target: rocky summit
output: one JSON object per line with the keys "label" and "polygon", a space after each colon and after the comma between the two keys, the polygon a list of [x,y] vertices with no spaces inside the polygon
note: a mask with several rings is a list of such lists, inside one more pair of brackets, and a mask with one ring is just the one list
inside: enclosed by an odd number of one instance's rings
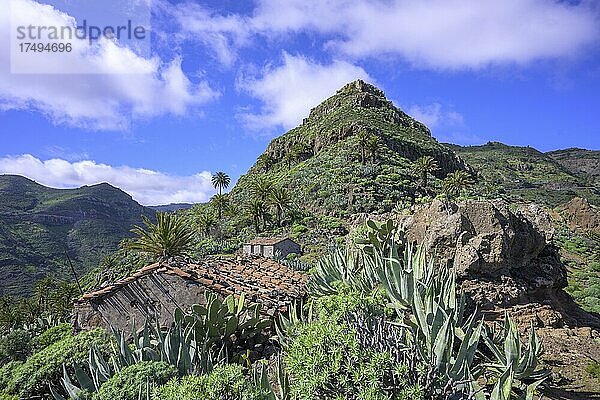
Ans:
{"label": "rocky summit", "polygon": [[247,188],[252,180],[261,177],[288,187],[297,193],[302,207],[320,214],[346,216],[357,213],[389,211],[398,203],[425,191],[410,184],[414,177],[412,170],[414,161],[427,154],[436,160],[439,168],[433,172],[435,177],[442,178],[452,171],[463,170],[473,173],[472,169],[450,149],[435,140],[426,126],[412,118],[392,104],[379,89],[358,79],[344,86],[333,95],[311,110],[301,125],[274,139],[247,174],[242,176],[232,192],[233,197],[248,197]]}

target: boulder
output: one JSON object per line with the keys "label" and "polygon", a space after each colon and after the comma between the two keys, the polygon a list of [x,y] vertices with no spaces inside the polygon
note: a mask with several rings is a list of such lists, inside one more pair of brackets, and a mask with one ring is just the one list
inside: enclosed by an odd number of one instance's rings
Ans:
{"label": "boulder", "polygon": [[469,200],[456,204],[435,200],[431,203],[417,208],[413,214],[402,219],[401,224],[408,241],[424,245],[430,254],[434,254],[439,262],[453,267],[463,288],[470,298],[482,308],[507,307],[528,302],[543,292],[549,290],[559,290],[567,285],[565,266],[561,263],[556,248],[550,243],[554,233],[551,217],[540,207],[535,205],[510,206],[504,201],[489,201]]}

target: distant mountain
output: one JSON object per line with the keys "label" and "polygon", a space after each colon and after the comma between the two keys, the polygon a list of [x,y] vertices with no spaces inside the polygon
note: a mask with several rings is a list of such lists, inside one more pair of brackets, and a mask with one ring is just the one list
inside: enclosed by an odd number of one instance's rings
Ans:
{"label": "distant mountain", "polygon": [[0,295],[11,294],[25,295],[31,292],[36,281],[49,274],[61,277],[72,277],[64,252],[68,252],[79,275],[82,276],[98,264],[103,257],[113,252],[122,239],[131,235],[130,230],[133,224],[140,224],[142,215],[153,216],[153,211],[140,205],[124,192],[106,183],[74,189],[55,189],[46,187],[21,176],[0,175]]}
{"label": "distant mountain", "polygon": [[446,145],[477,171],[479,181],[477,187],[480,194],[486,197],[503,197],[513,201],[531,201],[552,206],[565,203],[576,197],[586,198],[594,204],[600,204],[600,152],[577,149],[572,149],[543,153],[531,147],[510,146],[497,142],[491,142],[484,145],[463,147],[455,145]]}
{"label": "distant mountain", "polygon": [[165,205],[147,206],[147,208],[160,212],[172,212],[180,210],[185,210],[190,209],[193,205],[194,204],[186,203],[172,203]]}
{"label": "distant mountain", "polygon": [[569,149],[553,151],[546,154],[551,157],[573,173],[587,179],[595,180],[597,182],[600,178],[600,151],[587,150],[576,148],[571,148]]}

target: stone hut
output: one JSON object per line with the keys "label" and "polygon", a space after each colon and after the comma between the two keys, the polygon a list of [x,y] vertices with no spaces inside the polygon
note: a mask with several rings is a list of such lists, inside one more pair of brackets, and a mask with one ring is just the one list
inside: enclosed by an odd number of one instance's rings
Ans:
{"label": "stone hut", "polygon": [[80,330],[90,329],[99,326],[107,328],[113,327],[130,333],[134,324],[139,328],[148,319],[157,319],[164,325],[169,325],[172,321],[172,316],[176,308],[187,309],[194,304],[206,304],[205,291],[209,290],[223,297],[231,294],[238,296],[244,292],[247,301],[252,304],[260,304],[263,315],[270,317],[281,311],[285,311],[290,304],[305,297],[307,276],[277,262],[271,259],[253,255],[234,258],[210,257],[197,264],[175,263],[157,263],[146,266],[130,276],[101,289],[84,295],[75,303],[73,320],[75,329]]}
{"label": "stone hut", "polygon": [[271,258],[276,255],[284,257],[292,253],[299,254],[301,253],[301,246],[287,237],[279,237],[277,238],[256,238],[248,242],[243,245],[243,252],[246,254],[253,254]]}

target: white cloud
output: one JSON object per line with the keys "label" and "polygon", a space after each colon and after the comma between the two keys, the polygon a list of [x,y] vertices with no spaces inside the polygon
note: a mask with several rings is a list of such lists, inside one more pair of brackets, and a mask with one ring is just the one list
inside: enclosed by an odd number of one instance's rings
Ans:
{"label": "white cloud", "polygon": [[70,162],[59,158],[49,159],[43,161],[29,154],[24,154],[19,156],[7,156],[0,159],[0,174],[15,174],[27,177],[47,186],[58,188],[72,188],[106,182],[123,190],[128,193],[138,202],[145,205],[157,205],[173,203],[194,203],[207,201],[214,193],[211,181],[211,172],[204,171],[191,176],[175,176],[151,170],[124,166],[112,166],[89,160]]}
{"label": "white cloud", "polygon": [[189,39],[201,43],[212,50],[214,55],[223,65],[230,66],[234,63],[237,57],[237,48],[245,44],[249,43],[250,35],[250,30],[245,17],[233,14],[229,15],[220,15],[196,3],[183,3],[171,8],[165,7],[168,15],[173,15],[174,19],[179,25],[178,39],[183,40]]}
{"label": "white cloud", "polygon": [[388,54],[399,56],[417,67],[436,68],[477,68],[492,64],[509,63],[523,64],[534,60],[570,56],[581,50],[583,46],[595,43],[598,37],[598,17],[587,1],[576,4],[555,1],[531,0],[478,1],[458,0],[339,1],[325,2],[317,0],[294,0],[287,2],[284,8],[277,0],[262,0],[254,21],[262,29],[274,31],[299,31],[308,30],[333,35],[329,45],[341,53],[355,57],[376,57]]}
{"label": "white cloud", "polygon": [[479,68],[491,65],[523,65],[536,60],[572,57],[588,45],[597,43],[599,34],[598,13],[592,1],[566,2],[550,0],[512,0],[490,1],[452,0],[289,0],[285,2],[278,0],[260,0],[252,15],[220,15],[186,5],[182,10],[191,10],[179,21],[185,21],[184,31],[198,31],[198,38],[219,54],[221,59],[231,62],[238,46],[248,43],[248,36],[259,34],[269,39],[295,34],[318,33],[325,47],[337,55],[356,58],[392,56],[412,64],[415,68],[438,69],[460,69]]}
{"label": "white cloud", "polygon": [[[0,56],[0,106],[1,110],[14,109],[26,109],[38,111],[46,115],[56,124],[62,123],[98,130],[126,130],[132,120],[169,114],[183,115],[212,99],[218,95],[205,80],[194,84],[183,72],[180,58],[164,61],[157,57],[145,58],[136,54],[130,49],[103,38],[93,49],[73,38],[74,52],[68,57],[58,54],[41,56],[49,71],[72,70],[91,72],[87,74],[17,74],[10,72],[9,52],[4,50]],[[33,22],[40,26],[68,26],[76,23],[72,17],[48,5],[43,5],[31,0],[11,1],[12,22],[27,25]],[[3,49],[9,49],[10,25],[6,12],[0,19],[0,44]],[[5,8],[7,0],[0,0],[1,6]]]}
{"label": "white cloud", "polygon": [[262,101],[263,106],[259,113],[245,113],[240,116],[249,128],[256,129],[262,129],[283,126],[286,130],[298,125],[312,107],[316,106],[345,84],[356,79],[371,80],[369,76],[362,68],[343,61],[335,61],[329,64],[321,64],[305,57],[283,53],[283,64],[276,66],[268,66],[262,72],[262,76],[256,78],[242,79],[238,85],[241,89]]}
{"label": "white cloud", "polygon": [[423,123],[432,130],[441,127],[455,127],[464,125],[464,117],[458,112],[451,110],[447,110],[439,103],[435,102],[427,105],[413,105],[409,107],[407,113],[415,119]]}

